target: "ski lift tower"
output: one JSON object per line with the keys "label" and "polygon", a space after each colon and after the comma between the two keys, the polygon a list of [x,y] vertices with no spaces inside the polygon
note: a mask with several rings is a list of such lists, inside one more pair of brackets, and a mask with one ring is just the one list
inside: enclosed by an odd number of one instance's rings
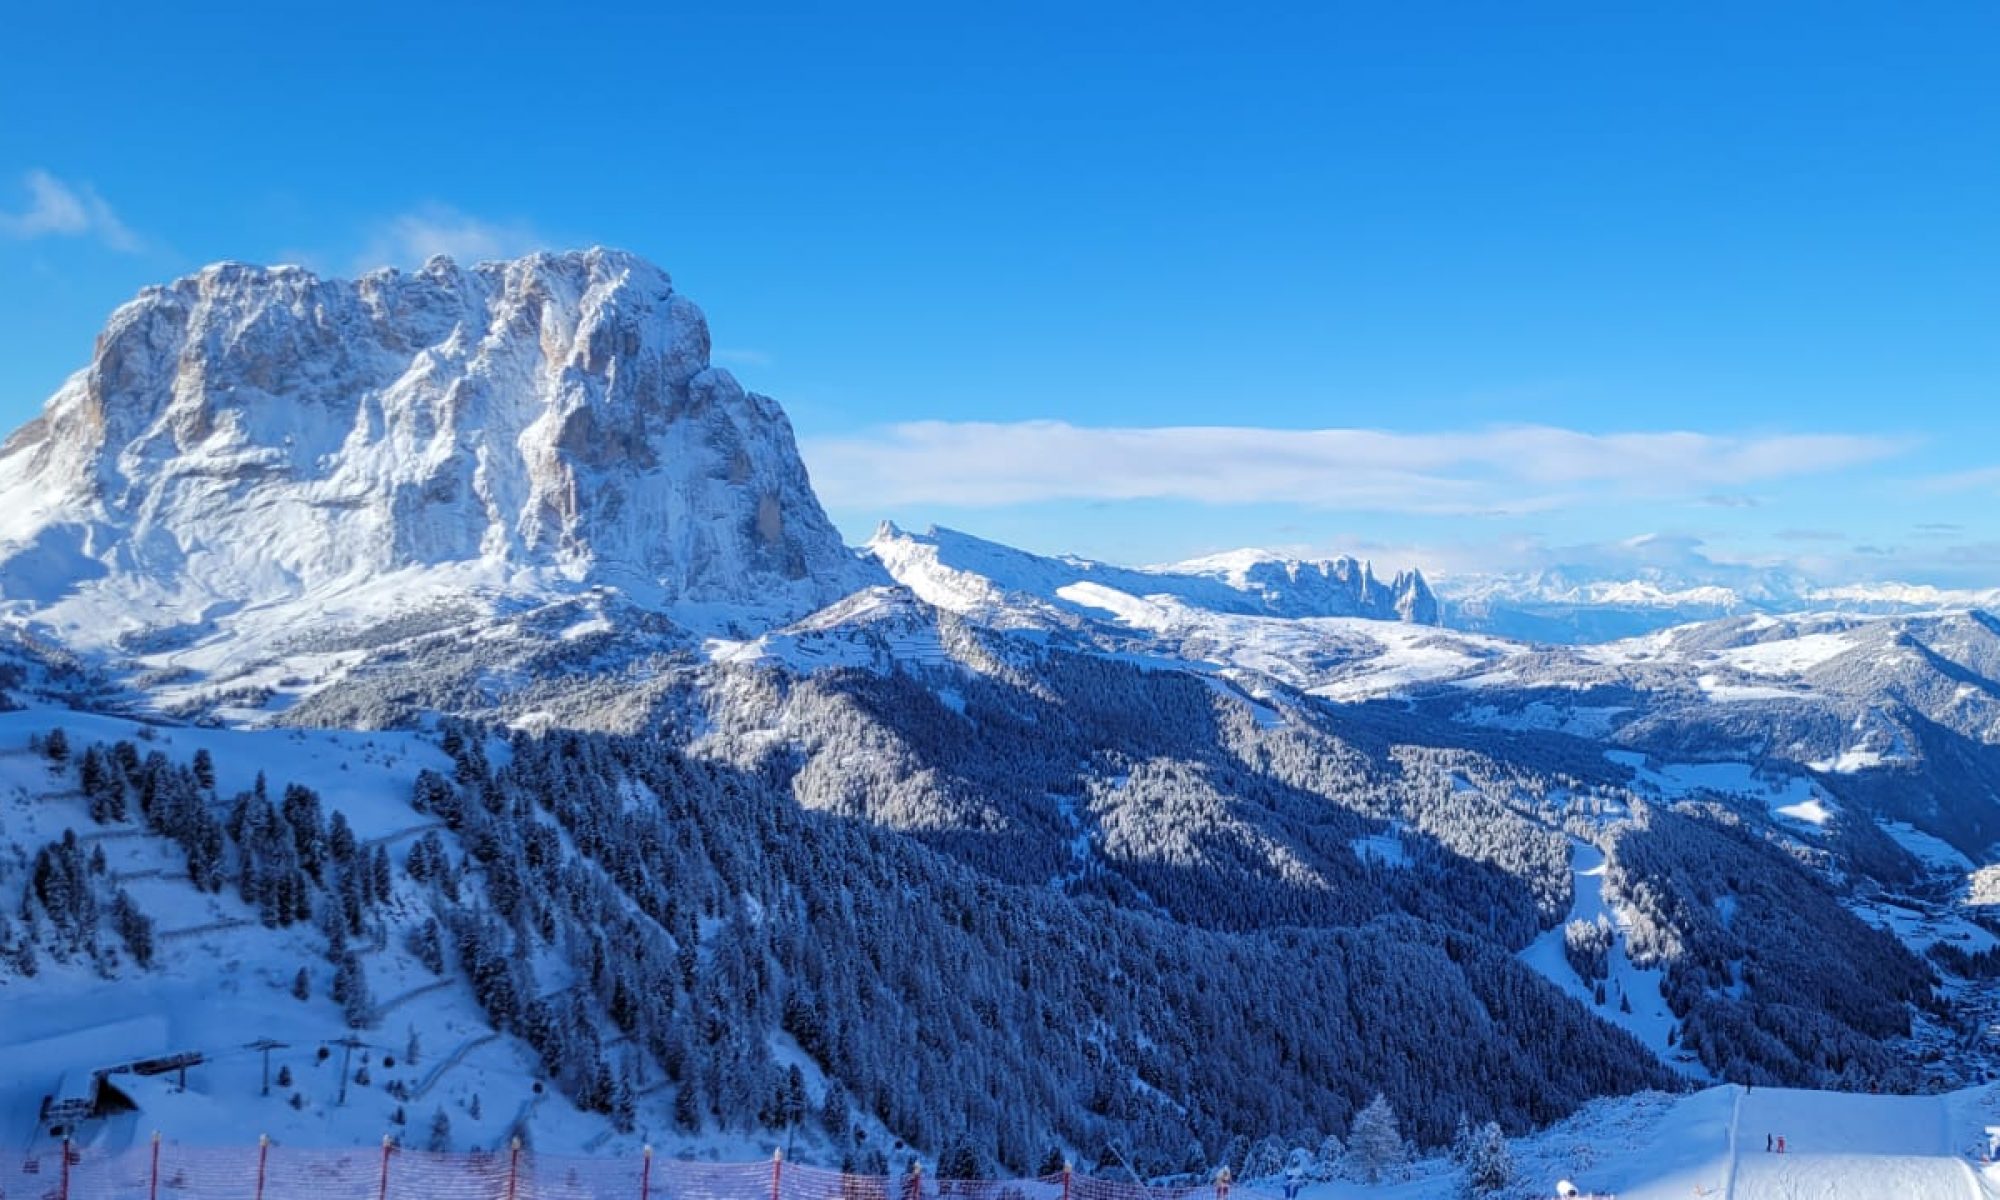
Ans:
{"label": "ski lift tower", "polygon": [[262,1052],[262,1095],[268,1096],[270,1091],[270,1050],[288,1048],[288,1044],[267,1038],[261,1038],[256,1041],[245,1045],[244,1049]]}

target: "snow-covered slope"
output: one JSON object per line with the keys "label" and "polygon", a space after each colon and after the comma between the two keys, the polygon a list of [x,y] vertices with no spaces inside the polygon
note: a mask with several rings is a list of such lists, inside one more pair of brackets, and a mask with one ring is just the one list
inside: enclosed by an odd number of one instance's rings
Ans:
{"label": "snow-covered slope", "polygon": [[[1516,1143],[1515,1157],[1525,1184],[1550,1190],[1559,1178],[1620,1200],[1679,1200],[1690,1195],[1748,1200],[1983,1200],[2000,1194],[2000,1173],[1982,1159],[1985,1125],[2000,1118],[2000,1093],[1990,1086],[1940,1095],[1896,1096],[1726,1086],[1656,1105],[1640,1100],[1599,1105],[1548,1132]],[[1785,1138],[1785,1154],[1775,1153],[1776,1137]],[[1774,1150],[1764,1149],[1768,1133]]]}
{"label": "snow-covered slope", "polygon": [[[24,746],[59,723],[77,747],[124,738],[180,761],[202,750],[212,756],[222,794],[248,790],[260,775],[312,785],[366,845],[389,845],[397,854],[437,822],[412,811],[406,799],[419,770],[451,768],[435,747],[410,734],[262,733],[150,726],[115,718],[30,709],[0,715],[0,831],[12,845],[33,848],[76,828],[89,852],[105,854],[104,872],[153,920],[154,962],[145,970],[42,957],[33,977],[0,969],[0,1050],[9,1064],[0,1083],[0,1115],[13,1148],[33,1142],[40,1099],[117,1063],[182,1054],[200,1055],[181,1088],[176,1077],[112,1076],[139,1111],[88,1123],[76,1132],[93,1154],[116,1153],[159,1129],[176,1143],[241,1145],[263,1132],[296,1144],[368,1144],[390,1129],[421,1138],[436,1112],[449,1112],[456,1147],[503,1145],[519,1114],[531,1108],[549,1145],[576,1148],[608,1127],[602,1119],[578,1112],[564,1096],[534,1093],[535,1057],[515,1039],[496,1036],[463,978],[431,974],[408,953],[400,936],[368,949],[365,968],[381,1015],[348,1066],[366,1081],[343,1084],[341,1039],[354,1034],[328,992],[332,972],[320,933],[309,923],[270,929],[233,888],[210,894],[192,885],[179,847],[134,825],[92,823],[73,768],[58,770]],[[417,909],[407,880],[398,884],[394,920],[401,934]],[[257,1038],[283,1043],[269,1054],[271,1086],[265,1090],[263,1053],[249,1046]],[[292,991],[303,970],[306,996]]]}
{"label": "snow-covered slope", "polygon": [[[946,528],[913,535],[885,521],[865,548],[903,588],[930,606],[991,630],[1204,672],[1220,669],[1344,699],[1362,698],[1490,669],[1492,663],[1521,647],[1435,627],[1436,603],[1421,575],[1407,571],[1384,585],[1367,565],[1348,558],[1310,563],[1247,551],[1165,567],[1125,568],[1083,559],[1039,556]],[[814,627],[822,634],[839,631],[823,621]]]}
{"label": "snow-covered slope", "polygon": [[1125,568],[1074,557],[1051,558],[1024,552],[953,530],[934,527],[922,534],[909,533],[885,521],[865,548],[900,582],[928,602],[956,612],[1005,620],[1007,608],[1069,614],[1105,608],[1090,598],[1115,593],[1134,601],[1170,600],[1188,608],[1229,615],[1281,617],[1354,617],[1436,625],[1438,605],[1419,572],[1403,571],[1386,583],[1376,578],[1371,565],[1350,558],[1316,561],[1290,559],[1260,551],[1242,551],[1161,567]]}
{"label": "snow-covered slope", "polygon": [[703,315],[658,269],[627,253],[593,250],[463,268],[439,257],[414,274],[384,270],[353,281],[320,278],[299,268],[222,264],[143,294],[113,314],[92,358],[0,452],[0,598],[7,610],[82,648],[148,649],[200,640],[223,628],[273,632],[287,610],[314,620],[331,611],[399,613],[447,598],[560,592],[600,584],[701,628],[727,615],[792,617],[835,600],[877,577],[844,547],[813,495],[783,411],[711,364]]}
{"label": "snow-covered slope", "polygon": [[[1553,1127],[1507,1143],[1513,1176],[1506,1197],[1550,1197],[1563,1182],[1592,1200],[1989,1200],[2000,1195],[2000,1167],[1984,1160],[1985,1127],[2000,1120],[2000,1086],[1991,1085],[1942,1094],[1908,1097],[1725,1085],[1678,1097],[1656,1093],[1599,1101]],[[1415,1162],[1398,1178],[1374,1185],[1342,1180],[1304,1186],[1299,1200],[1455,1200],[1463,1195],[1462,1172],[1444,1157]],[[1774,1152],[1778,1135],[1786,1137],[1786,1154]],[[1765,1134],[1773,1136],[1773,1151],[1765,1150]]]}

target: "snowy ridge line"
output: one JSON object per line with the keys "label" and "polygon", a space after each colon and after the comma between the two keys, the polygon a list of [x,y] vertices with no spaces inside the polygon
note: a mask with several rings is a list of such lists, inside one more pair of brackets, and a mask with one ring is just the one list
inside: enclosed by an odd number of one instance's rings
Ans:
{"label": "snowy ridge line", "polygon": [[328,1200],[648,1200],[656,1196],[690,1200],[1229,1200],[1276,1200],[1270,1194],[1232,1184],[1225,1173],[1212,1183],[1157,1187],[1100,1179],[1069,1171],[1039,1177],[993,1180],[936,1178],[918,1162],[904,1175],[858,1175],[784,1161],[781,1151],[758,1163],[714,1163],[640,1155],[619,1157],[545,1155],[518,1148],[452,1153],[405,1149],[387,1136],[380,1147],[294,1148],[271,1143],[226,1147],[189,1146],[157,1140],[110,1155],[66,1143],[35,1155],[0,1158],[0,1196],[42,1197],[46,1200],[120,1200],[164,1193],[178,1200],[278,1200],[310,1194]]}

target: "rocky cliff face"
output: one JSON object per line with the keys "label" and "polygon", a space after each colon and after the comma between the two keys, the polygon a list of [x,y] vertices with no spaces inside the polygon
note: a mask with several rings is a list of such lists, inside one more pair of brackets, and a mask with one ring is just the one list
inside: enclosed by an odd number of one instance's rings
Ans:
{"label": "rocky cliff face", "polygon": [[697,614],[706,605],[793,615],[837,599],[874,576],[842,543],[814,496],[783,411],[711,364],[705,318],[657,268],[627,253],[593,250],[464,268],[440,257],[413,274],[382,270],[355,281],[322,279],[304,270],[223,264],[143,294],[114,314],[90,362],[0,449],[0,594],[14,612],[51,612],[71,636],[189,620],[440,569],[505,590],[610,585],[645,606]]}
{"label": "rocky cliff face", "polygon": [[1244,550],[1159,568],[1159,573],[1217,580],[1250,598],[1268,615],[1291,618],[1357,616],[1430,625],[1440,624],[1439,603],[1422,574],[1414,569],[1401,571],[1386,582],[1376,577],[1370,563],[1345,556],[1326,560],[1302,560],[1255,550]]}

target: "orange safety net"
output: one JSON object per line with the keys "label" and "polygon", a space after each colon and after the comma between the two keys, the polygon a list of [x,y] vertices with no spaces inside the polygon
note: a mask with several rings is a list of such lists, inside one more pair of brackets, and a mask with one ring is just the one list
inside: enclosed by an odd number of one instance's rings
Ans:
{"label": "orange safety net", "polygon": [[616,1157],[561,1156],[511,1150],[440,1153],[392,1147],[297,1149],[272,1144],[241,1147],[194,1147],[156,1140],[110,1156],[79,1148],[57,1149],[0,1157],[0,1200],[1274,1200],[1265,1194],[1224,1183],[1159,1188],[1098,1179],[1075,1173],[1007,1180],[936,1179],[921,1171],[893,1176],[855,1175],[776,1159],[750,1163],[718,1164],[645,1154]]}

